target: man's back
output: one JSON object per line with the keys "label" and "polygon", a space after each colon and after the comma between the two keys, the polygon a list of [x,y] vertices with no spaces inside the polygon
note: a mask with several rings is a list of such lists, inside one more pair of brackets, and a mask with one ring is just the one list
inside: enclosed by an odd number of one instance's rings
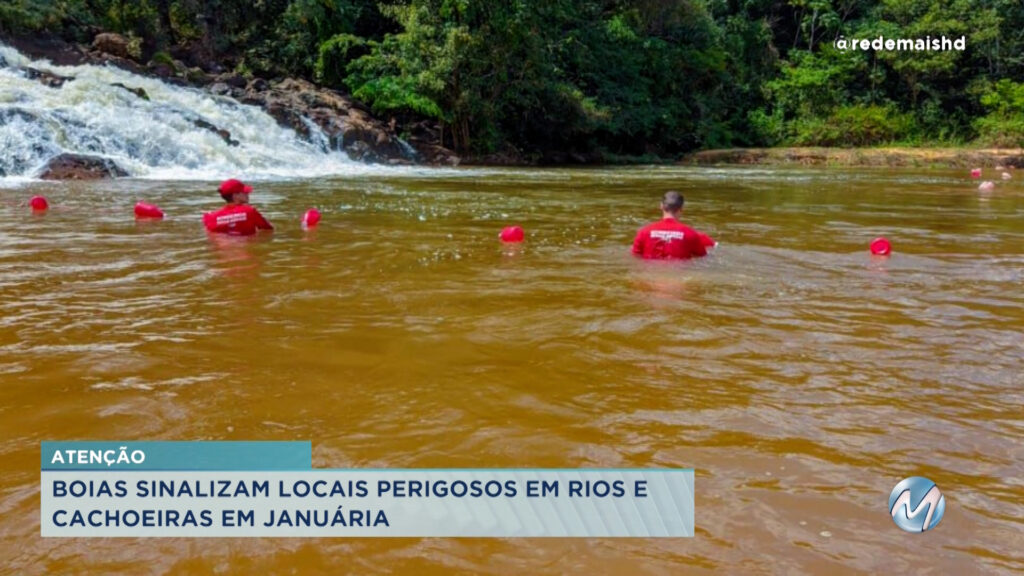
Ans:
{"label": "man's back", "polygon": [[208,231],[218,233],[224,233],[234,235],[248,235],[255,234],[258,229],[272,229],[271,225],[254,207],[247,205],[230,204],[215,212],[211,212],[203,214],[203,222]]}
{"label": "man's back", "polygon": [[667,217],[660,221],[647,225],[638,232],[634,242],[632,252],[646,259],[685,259],[707,255],[707,246],[713,246],[714,242],[710,237],[706,236],[670,217]]}

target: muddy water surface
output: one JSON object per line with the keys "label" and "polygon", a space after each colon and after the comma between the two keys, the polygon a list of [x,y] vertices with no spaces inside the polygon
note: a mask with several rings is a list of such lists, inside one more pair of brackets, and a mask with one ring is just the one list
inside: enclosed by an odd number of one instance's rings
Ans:
{"label": "muddy water surface", "polygon": [[[1024,571],[1024,184],[1013,181],[982,198],[963,174],[943,171],[633,168],[596,170],[401,172],[329,180],[258,183],[253,200],[279,228],[270,238],[207,238],[198,216],[218,203],[212,184],[133,180],[95,184],[10,184],[0,187],[0,570],[12,574],[401,572],[562,573],[1006,573]],[[39,538],[39,441],[63,439],[312,440],[316,467],[695,467],[697,536],[692,539],[92,540]],[[722,242],[710,259],[679,264],[638,263],[627,252],[636,228],[657,216],[657,197],[670,187],[686,193],[686,221]],[[947,498],[946,517],[935,531],[918,537],[899,532],[886,513],[888,491],[909,474],[936,480]],[[165,222],[134,222],[130,206],[145,198],[171,214]],[[525,226],[529,241],[515,249],[499,246],[496,232],[510,222]],[[874,260],[865,248],[880,233],[894,241],[894,257]],[[299,230],[300,214],[314,204],[325,214],[318,230]],[[54,208],[40,217],[17,205],[45,192]]]}

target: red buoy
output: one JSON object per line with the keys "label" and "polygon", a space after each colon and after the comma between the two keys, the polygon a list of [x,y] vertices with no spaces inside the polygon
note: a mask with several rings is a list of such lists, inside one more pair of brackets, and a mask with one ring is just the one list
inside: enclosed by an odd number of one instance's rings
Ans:
{"label": "red buoy", "polygon": [[46,198],[42,196],[36,196],[30,198],[29,205],[33,211],[44,211],[48,209],[48,202]]}
{"label": "red buoy", "polygon": [[982,173],[982,172],[981,168],[973,168],[970,173],[972,179],[977,179],[981,177]]}
{"label": "red buoy", "polygon": [[509,226],[502,230],[499,237],[502,242],[514,243],[523,242],[525,235],[524,230],[519,226]]}
{"label": "red buoy", "polygon": [[138,202],[134,208],[134,213],[137,218],[147,218],[162,219],[165,215],[161,209],[154,205],[142,202]]}
{"label": "red buoy", "polygon": [[302,226],[305,228],[310,228],[314,227],[318,224],[321,219],[321,214],[316,208],[311,208],[305,212],[302,218]]}
{"label": "red buoy", "polygon": [[870,243],[870,250],[873,255],[886,256],[891,255],[891,244],[885,237],[879,237]]}

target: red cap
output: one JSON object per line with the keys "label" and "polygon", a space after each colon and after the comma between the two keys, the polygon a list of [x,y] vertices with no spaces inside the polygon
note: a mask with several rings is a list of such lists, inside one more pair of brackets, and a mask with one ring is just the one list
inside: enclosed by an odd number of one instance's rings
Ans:
{"label": "red cap", "polygon": [[524,232],[522,228],[518,226],[509,226],[502,230],[499,236],[501,241],[515,243],[524,241]]}
{"label": "red cap", "polygon": [[242,193],[247,194],[251,193],[253,189],[252,186],[246,185],[242,182],[236,179],[228,179],[221,183],[218,191],[222,194],[229,194]]}

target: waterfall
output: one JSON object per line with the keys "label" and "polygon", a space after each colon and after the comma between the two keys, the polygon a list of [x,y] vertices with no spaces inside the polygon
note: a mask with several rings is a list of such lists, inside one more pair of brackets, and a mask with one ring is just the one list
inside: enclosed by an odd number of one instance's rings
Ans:
{"label": "waterfall", "polygon": [[[331,150],[321,130],[310,121],[311,141],[301,138],[294,131],[282,127],[261,109],[194,88],[172,85],[110,66],[56,66],[45,60],[31,60],[14,49],[0,44],[0,178],[30,178],[38,176],[49,159],[62,153],[79,153],[111,159],[132,177],[162,179],[217,179],[229,176],[250,178],[343,175],[370,169],[349,159],[344,152]],[[72,79],[62,82],[41,83],[36,71]]]}

